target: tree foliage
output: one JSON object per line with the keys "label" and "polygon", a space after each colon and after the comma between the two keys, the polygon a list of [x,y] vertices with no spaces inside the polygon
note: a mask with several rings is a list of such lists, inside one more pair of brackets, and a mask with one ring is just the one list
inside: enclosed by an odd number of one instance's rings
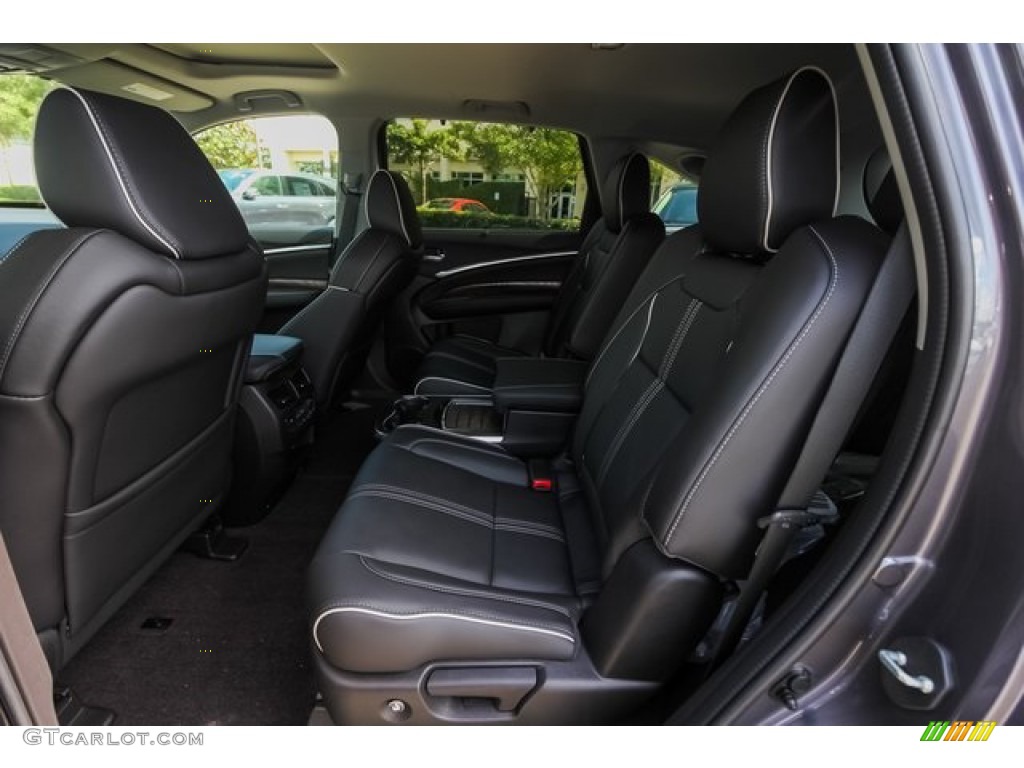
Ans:
{"label": "tree foliage", "polygon": [[393,123],[388,130],[388,144],[391,155],[396,161],[409,164],[417,172],[413,181],[413,192],[419,203],[426,203],[427,175],[432,166],[443,158],[456,159],[461,156],[461,145],[455,133],[447,126],[432,130],[428,121],[421,119]]}
{"label": "tree foliage", "polygon": [[231,168],[248,168],[259,167],[257,135],[249,122],[243,120],[218,125],[203,131],[195,136],[196,141],[213,166],[218,169]]}
{"label": "tree foliage", "polygon": [[[548,220],[554,195],[565,186],[573,184],[582,169],[578,142],[573,134],[559,130],[507,124],[456,122],[428,133],[436,142],[442,134],[449,137],[461,148],[448,156],[461,156],[479,163],[485,171],[493,175],[515,168],[524,174],[538,201],[538,216]],[[440,157],[430,154],[430,148],[424,147],[427,165]],[[389,135],[390,146],[395,149],[395,125]],[[412,121],[420,124],[419,129],[427,133],[427,121]],[[395,152],[394,156],[401,162],[413,162]]]}
{"label": "tree foliage", "polygon": [[8,146],[14,142],[31,138],[35,120],[42,99],[54,86],[50,81],[31,75],[5,75],[0,78],[0,146]]}

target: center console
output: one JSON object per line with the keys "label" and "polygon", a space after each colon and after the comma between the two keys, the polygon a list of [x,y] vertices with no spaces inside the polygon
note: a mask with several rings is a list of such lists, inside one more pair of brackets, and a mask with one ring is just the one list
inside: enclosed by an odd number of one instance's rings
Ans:
{"label": "center console", "polygon": [[400,398],[377,426],[378,435],[384,435],[403,424],[421,424],[488,443],[499,444],[511,453],[527,458],[555,456],[564,449],[581,406],[583,384],[588,365],[581,361],[547,358],[501,358],[499,362],[492,397],[458,397],[450,399],[433,398],[419,395]]}
{"label": "center console", "polygon": [[313,438],[313,425],[316,409],[313,386],[301,363],[303,344],[300,339],[278,335],[256,334],[254,338],[240,396],[236,430],[232,495],[223,514],[224,523],[230,527],[255,523],[264,517],[294,477],[302,457]]}

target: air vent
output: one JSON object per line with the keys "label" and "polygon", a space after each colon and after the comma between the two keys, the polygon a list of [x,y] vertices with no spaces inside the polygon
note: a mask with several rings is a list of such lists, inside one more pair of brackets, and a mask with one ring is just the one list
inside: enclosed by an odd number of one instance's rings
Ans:
{"label": "air vent", "polygon": [[291,377],[290,381],[300,398],[307,398],[313,396],[313,385],[308,375],[305,371],[300,369],[296,374]]}
{"label": "air vent", "polygon": [[282,410],[299,401],[299,397],[291,384],[286,381],[268,392],[268,396],[278,409]]}

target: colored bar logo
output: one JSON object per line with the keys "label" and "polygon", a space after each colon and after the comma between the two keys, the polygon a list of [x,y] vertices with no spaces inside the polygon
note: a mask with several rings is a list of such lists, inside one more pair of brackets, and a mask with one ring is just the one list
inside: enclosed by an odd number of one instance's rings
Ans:
{"label": "colored bar logo", "polygon": [[926,728],[920,739],[922,741],[987,741],[997,724],[993,721],[957,721],[953,722],[947,721],[931,721]]}

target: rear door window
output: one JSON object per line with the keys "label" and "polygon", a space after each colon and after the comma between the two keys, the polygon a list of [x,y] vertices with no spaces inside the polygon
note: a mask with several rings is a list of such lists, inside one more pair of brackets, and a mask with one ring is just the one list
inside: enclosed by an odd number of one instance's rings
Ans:
{"label": "rear door window", "polygon": [[578,135],[567,131],[509,124],[399,118],[388,125],[386,138],[388,167],[403,174],[409,182],[424,228],[539,230],[578,231],[587,191]]}

